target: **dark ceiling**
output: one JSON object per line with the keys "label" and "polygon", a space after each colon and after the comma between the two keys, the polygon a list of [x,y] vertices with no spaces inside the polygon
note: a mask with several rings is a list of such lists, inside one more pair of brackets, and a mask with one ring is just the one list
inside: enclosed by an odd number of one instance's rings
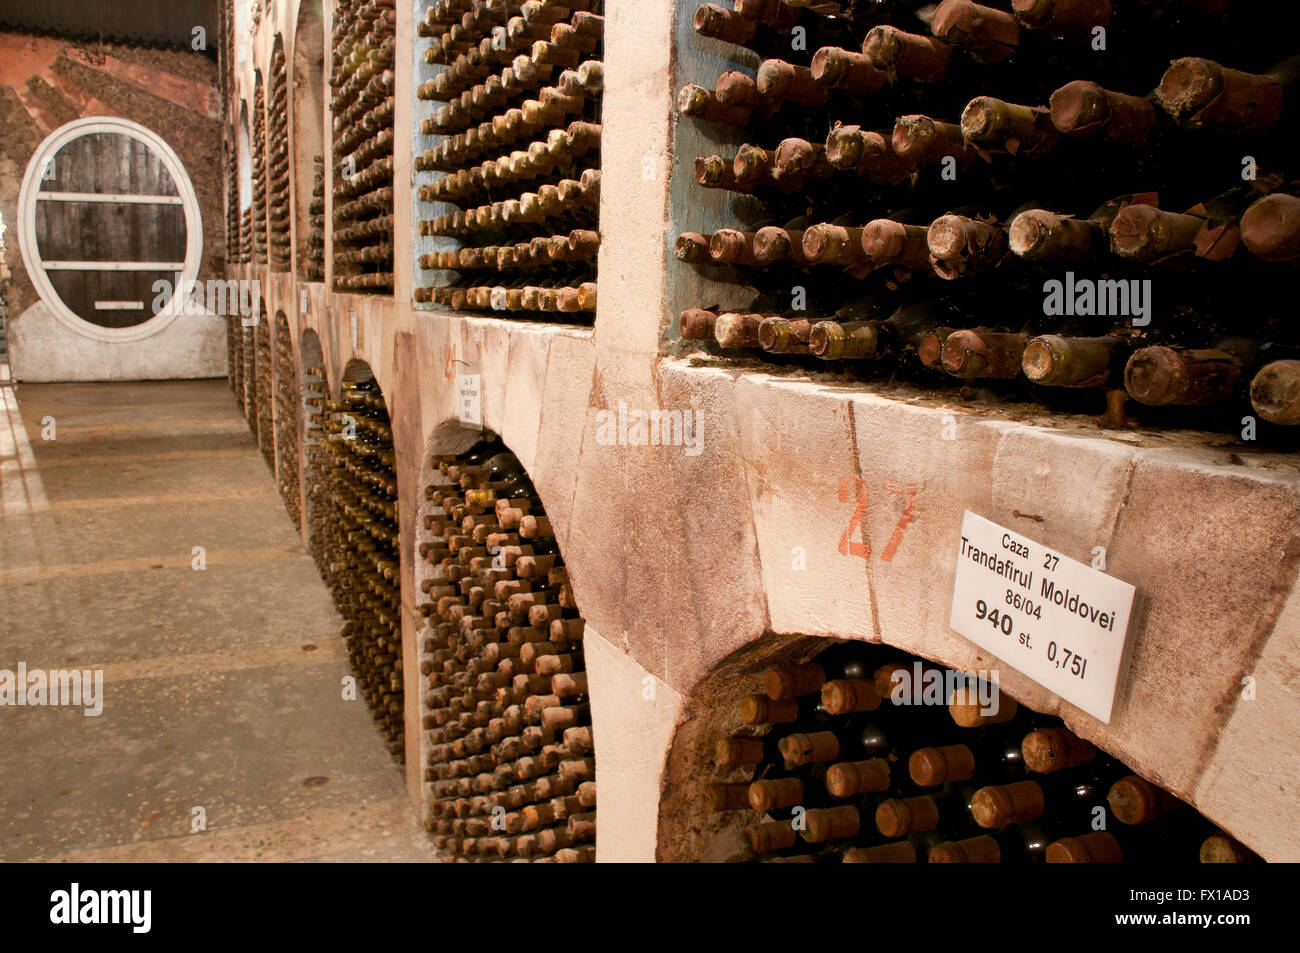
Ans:
{"label": "dark ceiling", "polygon": [[190,49],[196,25],[206,29],[206,53],[215,59],[219,45],[219,0],[0,0],[0,27],[64,36]]}

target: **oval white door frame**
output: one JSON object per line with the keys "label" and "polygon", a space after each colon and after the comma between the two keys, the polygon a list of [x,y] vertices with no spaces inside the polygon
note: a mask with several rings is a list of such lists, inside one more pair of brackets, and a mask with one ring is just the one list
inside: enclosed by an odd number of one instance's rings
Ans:
{"label": "oval white door frame", "polygon": [[[58,320],[71,330],[86,337],[107,342],[132,342],[157,334],[184,312],[184,289],[197,278],[202,256],[203,234],[201,211],[190,179],[177,155],[162,138],[142,125],[115,117],[86,117],[69,123],[51,132],[31,157],[24,176],[18,207],[18,232],[20,251],[29,276],[38,294]],[[68,307],[49,280],[45,263],[39,253],[36,232],[36,207],[46,164],[68,143],[82,136],[97,133],[113,133],[137,140],[159,157],[176,186],[184,212],[186,225],[186,248],[184,261],[180,270],[181,280],[160,312],[140,324],[122,328],[103,327],[86,321]]]}

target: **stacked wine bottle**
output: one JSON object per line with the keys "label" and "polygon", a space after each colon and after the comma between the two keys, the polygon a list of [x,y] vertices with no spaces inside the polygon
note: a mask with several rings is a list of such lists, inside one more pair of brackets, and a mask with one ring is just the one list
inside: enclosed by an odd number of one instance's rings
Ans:
{"label": "stacked wine bottle", "polygon": [[287,86],[287,70],[282,38],[277,36],[271,64],[271,87],[268,105],[270,133],[268,147],[270,257],[272,268],[286,273],[291,267],[289,148]]}
{"label": "stacked wine bottle", "polygon": [[393,149],[394,80],[393,63],[396,16],[393,0],[342,0],[335,8],[331,75],[334,167],[333,171],[334,281],[338,290],[391,292],[393,285]]}
{"label": "stacked wine bottle", "polygon": [[808,862],[995,862],[1245,861],[1254,856],[1187,805],[1069,731],[1060,719],[1031,712],[1004,694],[942,668],[882,646],[845,643],[825,651],[814,662],[768,671],[762,676],[763,691],[739,698],[737,731],[716,742],[715,763],[719,780],[708,789],[711,810],[736,814],[757,860]]}
{"label": "stacked wine bottle", "polygon": [[582,638],[584,623],[576,607],[552,528],[526,472],[498,438],[490,435],[459,457],[434,457],[419,548],[421,611],[428,623],[421,635],[422,716],[425,738],[428,822],[436,846],[456,859],[582,862],[594,860],[596,831],[594,750]]}
{"label": "stacked wine bottle", "polygon": [[237,260],[238,264],[250,264],[253,260],[252,213],[251,208],[243,210],[240,217],[239,250]]}
{"label": "stacked wine bottle", "polygon": [[254,329],[240,321],[241,340],[241,358],[243,385],[242,390],[242,407],[255,441],[257,437],[256,371],[254,341]]}
{"label": "stacked wine bottle", "polygon": [[298,384],[293,355],[291,334],[287,320],[281,312],[276,318],[276,358],[275,425],[278,466],[277,481],[287,511],[296,528],[301,523],[301,506],[299,444],[300,425]]}
{"label": "stacked wine bottle", "polygon": [[241,262],[241,221],[239,191],[239,179],[238,166],[234,147],[228,143],[223,146],[225,154],[226,210],[226,254],[227,264],[237,264]]}
{"label": "stacked wine bottle", "polygon": [[253,262],[259,264],[267,264],[268,237],[267,232],[268,168],[265,103],[265,96],[260,71],[256,75],[254,102],[252,162],[252,202],[251,211]]}
{"label": "stacked wine bottle", "polygon": [[423,57],[438,73],[418,86],[418,97],[437,106],[421,123],[422,135],[436,138],[437,145],[416,158],[416,171],[439,175],[422,177],[417,196],[424,208],[418,231],[423,238],[440,238],[439,247],[455,242],[455,250],[429,251],[418,258],[425,279],[413,294],[416,301],[458,310],[490,311],[518,317],[590,321],[595,311],[600,171],[600,104],[604,78],[601,57],[604,24],[602,0],[439,0],[428,5],[417,32],[428,40]]}
{"label": "stacked wine bottle", "polygon": [[260,449],[269,469],[275,473],[275,447],[273,427],[273,398],[270,318],[263,312],[258,317],[255,333],[255,398],[256,420],[255,432]]}
{"label": "stacked wine bottle", "polygon": [[397,488],[391,428],[386,403],[374,379],[344,384],[340,400],[326,402],[328,509],[324,519],[325,579],[345,623],[343,631],[358,692],[379,724],[389,750],[399,763],[405,761]]}
{"label": "stacked wine bottle", "polygon": [[304,484],[306,495],[308,548],[323,578],[327,572],[326,531],[325,524],[330,512],[328,463],[330,455],[326,444],[324,422],[329,390],[324,366],[319,357],[304,355],[302,386],[303,420],[303,448]]}
{"label": "stacked wine bottle", "polygon": [[227,331],[228,380],[241,413],[243,413],[242,343],[242,335],[239,318],[236,314],[226,318]]}
{"label": "stacked wine bottle", "polygon": [[323,281],[325,276],[324,263],[325,227],[324,223],[325,207],[324,165],[322,156],[314,156],[314,165],[312,196],[309,206],[309,227],[305,240],[305,248],[303,253],[304,269],[304,277],[309,281]]}
{"label": "stacked wine bottle", "polygon": [[1300,335],[1292,320],[1294,267],[1300,260],[1300,189],[1289,139],[1300,107],[1300,65],[1292,28],[1261,29],[1252,9],[1220,3],[1137,0],[1006,0],[994,7],[963,0],[921,5],[907,0],[809,6],[773,0],[734,0],[733,9],[705,2],[693,14],[696,32],[763,58],[755,71],[733,69],[680,88],[680,120],[746,143],[720,154],[682,157],[701,190],[699,212],[722,203],[734,226],[694,232],[688,220],[674,242],[677,260],[732,288],[741,307],[690,307],[680,313],[680,338],[732,355],[839,370],[929,388],[956,385],[954,396],[1099,413],[1104,423],[1223,429],[1249,440],[1294,447],[1300,418]]}

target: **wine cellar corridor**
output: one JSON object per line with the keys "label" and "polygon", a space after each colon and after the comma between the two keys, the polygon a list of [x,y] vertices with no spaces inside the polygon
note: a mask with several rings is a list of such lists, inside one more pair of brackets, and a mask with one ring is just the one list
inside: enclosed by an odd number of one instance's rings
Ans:
{"label": "wine cellar corridor", "polygon": [[[7,590],[6,614],[24,621],[5,646],[36,667],[95,667],[104,670],[103,713],[93,719],[71,710],[52,720],[34,709],[19,712],[0,754],[0,813],[25,820],[21,837],[7,833],[0,852],[3,861],[58,860],[420,860],[432,857],[407,806],[401,775],[373,737],[372,721],[360,706],[344,702],[341,687],[350,670],[329,596],[299,541],[224,381],[24,386],[20,410],[6,407],[5,435],[19,440],[25,462],[16,493],[6,473],[2,581]],[[58,420],[58,440],[40,441],[44,417]],[[200,808],[210,835],[194,836],[195,808]],[[33,752],[54,768],[47,773],[29,769]]]}
{"label": "wine cellar corridor", "polygon": [[84,14],[0,1],[0,760],[0,860],[519,863],[1237,863],[1259,872],[1300,855],[1300,9],[1263,14],[1241,0],[142,0],[131,18],[107,2]]}

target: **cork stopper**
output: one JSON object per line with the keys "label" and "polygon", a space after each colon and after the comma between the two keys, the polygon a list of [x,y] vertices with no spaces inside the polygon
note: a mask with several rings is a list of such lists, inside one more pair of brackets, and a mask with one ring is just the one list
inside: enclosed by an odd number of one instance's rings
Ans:
{"label": "cork stopper", "polygon": [[883,758],[876,758],[865,761],[836,763],[830,766],[827,771],[825,782],[828,792],[835,797],[846,798],[868,793],[887,791],[891,783],[889,762]]}
{"label": "cork stopper", "polygon": [[1047,863],[1119,863],[1123,861],[1122,851],[1114,836],[1107,832],[1093,832],[1075,837],[1068,837],[1057,840],[1047,846],[1045,859]]}
{"label": "cork stopper", "polygon": [[747,809],[749,807],[748,786],[744,784],[713,783],[708,786],[708,795],[711,811],[718,812]]}
{"label": "cork stopper", "polygon": [[887,663],[876,668],[873,674],[877,694],[883,700],[889,698],[894,686],[893,678],[896,672],[903,672],[910,676],[912,670],[910,666],[897,663]]}
{"label": "cork stopper", "polygon": [[769,698],[778,701],[819,692],[826,680],[824,669],[817,662],[804,665],[770,671],[764,674],[764,686]]}
{"label": "cork stopper", "polygon": [[833,761],[839,756],[839,740],[833,732],[825,731],[809,734],[798,733],[785,736],[778,742],[778,747],[788,767],[793,767],[822,762]]}
{"label": "cork stopper", "polygon": [[742,721],[746,724],[791,723],[798,719],[798,702],[793,699],[774,701],[762,694],[751,694],[742,698],[740,704],[740,713]]}
{"label": "cork stopper", "polygon": [[1042,815],[1044,808],[1043,791],[1035,781],[1023,781],[1005,785],[985,787],[976,792],[972,799],[970,809],[976,824],[986,829],[994,829],[1035,819]]}
{"label": "cork stopper", "polygon": [[1023,739],[1021,748],[1024,761],[1029,770],[1045,774],[1088,763],[1095,758],[1097,749],[1090,743],[1079,738],[1064,728],[1048,728],[1031,732]]}
{"label": "cork stopper", "polygon": [[935,829],[939,822],[939,812],[937,804],[930,795],[916,797],[887,800],[878,805],[875,816],[876,827],[883,836],[893,838],[902,837],[909,833],[926,831]]}
{"label": "cork stopper", "polygon": [[909,759],[908,768],[912,781],[920,787],[933,787],[946,783],[967,780],[972,777],[975,769],[975,757],[966,745],[958,744],[940,747],[926,747],[913,752]]}
{"label": "cork stopper", "polygon": [[822,703],[827,712],[833,715],[840,715],[855,712],[874,711],[880,707],[881,699],[876,690],[875,680],[855,679],[827,681],[822,687],[821,692]]}
{"label": "cork stopper", "polygon": [[745,830],[755,853],[764,854],[792,847],[796,844],[796,834],[789,821],[773,821],[750,826]]}
{"label": "cork stopper", "polygon": [[1205,840],[1200,847],[1199,856],[1201,863],[1244,863],[1251,862],[1255,859],[1253,854],[1241,844],[1226,834],[1221,832],[1212,835]]}
{"label": "cork stopper", "polygon": [[929,852],[927,859],[929,863],[1001,863],[1000,846],[994,838],[988,835],[979,836],[958,841],[947,841],[934,846]]}
{"label": "cork stopper", "polygon": [[810,810],[803,814],[807,827],[802,836],[809,843],[821,843],[829,840],[852,837],[859,833],[861,824],[859,812],[856,807],[850,806]]}
{"label": "cork stopper", "polygon": [[756,781],[749,785],[746,796],[747,805],[760,812],[768,812],[774,809],[794,807],[802,802],[804,795],[803,782],[797,778],[783,778],[781,779]]}
{"label": "cork stopper", "polygon": [[715,759],[720,767],[727,768],[733,767],[743,764],[754,764],[762,761],[764,754],[764,745],[761,739],[742,737],[732,737],[718,740],[715,747]]}
{"label": "cork stopper", "polygon": [[842,863],[916,863],[916,854],[914,846],[908,840],[865,848],[852,848],[843,852]]}
{"label": "cork stopper", "polygon": [[1241,219],[1241,233],[1243,242],[1252,254],[1269,261],[1295,261],[1300,258],[1300,197],[1274,192],[1251,205]]}
{"label": "cork stopper", "polygon": [[1157,786],[1136,775],[1130,775],[1116,781],[1111,787],[1107,796],[1108,805],[1118,820],[1127,825],[1143,824],[1173,812],[1182,806],[1182,802]]}
{"label": "cork stopper", "polygon": [[1264,419],[1276,424],[1292,426],[1300,425],[1300,360],[1283,360],[1269,363],[1262,368],[1252,381],[1250,388],[1250,397],[1253,407]]}
{"label": "cork stopper", "polygon": [[975,728],[987,725],[1006,723],[1014,718],[1018,710],[1017,703],[995,686],[992,706],[997,710],[986,713],[978,698],[975,685],[957,685],[949,701],[949,712],[955,723],[964,728]]}

